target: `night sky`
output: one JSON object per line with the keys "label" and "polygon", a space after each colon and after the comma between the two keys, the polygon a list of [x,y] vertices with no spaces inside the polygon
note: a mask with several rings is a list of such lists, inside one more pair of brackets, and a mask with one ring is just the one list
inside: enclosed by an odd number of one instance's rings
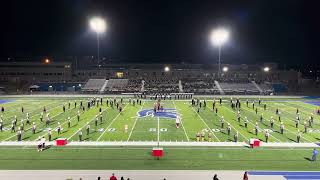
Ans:
{"label": "night sky", "polygon": [[82,0],[22,1],[1,1],[1,22],[0,35],[2,46],[0,53],[2,61],[9,57],[52,56],[79,56],[96,55],[96,35],[89,29],[88,20],[93,16],[98,15],[104,17],[107,21],[108,27],[107,31],[101,38],[101,55],[111,59],[123,62],[168,62],[215,63],[217,59],[218,50],[210,44],[209,35],[212,29],[223,26],[229,28],[231,32],[231,39],[222,49],[222,61],[228,63],[249,63],[278,62],[282,64],[288,64],[315,63],[319,62],[320,40],[320,16],[319,3],[315,0],[240,0],[236,1],[228,0],[199,0],[195,1],[181,0],[138,0],[132,1],[116,0],[88,1]]}

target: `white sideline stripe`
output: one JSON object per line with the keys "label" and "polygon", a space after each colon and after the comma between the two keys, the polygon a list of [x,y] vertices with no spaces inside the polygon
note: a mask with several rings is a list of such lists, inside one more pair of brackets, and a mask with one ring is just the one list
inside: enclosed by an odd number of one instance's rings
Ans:
{"label": "white sideline stripe", "polygon": [[[230,122],[225,119],[224,120],[228,123],[229,123],[232,128],[238,131],[238,132],[245,140],[249,141],[249,138],[248,138],[241,133],[241,131],[240,131],[233,126],[232,125]],[[221,116],[217,114],[218,117],[221,118]],[[209,108],[207,109],[212,110],[208,107],[205,108]]]}
{"label": "white sideline stripe", "polygon": [[199,113],[196,112],[193,107],[191,107],[192,109],[198,116],[206,126],[212,133],[214,136],[218,141],[219,143],[220,141],[218,137],[217,139],[217,137],[210,127],[208,125],[199,114]]}
{"label": "white sideline stripe", "polygon": [[[118,113],[116,117],[114,118],[103,132],[98,138],[97,141],[101,140],[100,139],[110,127],[113,123],[119,116],[121,113]],[[128,104],[123,108],[123,112],[125,109],[129,104]]]}
{"label": "white sideline stripe", "polygon": [[[183,129],[188,142],[190,141],[185,129],[183,124],[182,121],[182,119],[180,122]],[[175,105],[175,100],[173,100],[173,103],[176,110],[177,112],[176,103]]]}
{"label": "white sideline stripe", "polygon": [[[139,117],[138,114],[135,120],[134,124],[129,134],[127,141],[129,141],[129,139],[130,139],[134,129],[136,125],[137,121]],[[145,101],[144,101],[140,109],[140,111],[141,111],[145,103]]]}
{"label": "white sideline stripe", "polygon": [[[307,139],[302,136],[300,137],[303,139],[304,139],[309,142],[311,143],[313,142]],[[295,135],[297,133],[293,133],[295,132],[288,130],[290,129],[284,129]],[[277,108],[276,107],[272,105],[268,105],[273,107]],[[289,121],[291,120],[285,117],[284,118],[284,119],[288,119]],[[286,106],[287,106],[287,105],[283,105]],[[287,113],[290,114],[292,113]],[[268,111],[270,111],[269,109]],[[277,124],[276,122],[275,124]],[[288,107],[289,107],[290,106],[288,106]]]}
{"label": "white sideline stripe", "polygon": [[[67,149],[70,147],[77,149],[87,149],[92,148],[98,149],[103,148],[107,149],[108,148],[147,148],[150,146],[154,147],[158,145],[158,141],[128,141],[130,142],[124,141],[94,141],[88,142],[84,141],[82,142],[72,141],[67,144]],[[238,143],[232,142],[179,142],[159,141],[159,145],[163,146],[167,146],[172,148],[178,148],[185,147],[182,149],[191,149],[198,148],[202,147],[202,149],[211,147],[225,147],[222,149],[232,149],[232,147],[237,147],[242,149],[251,150],[247,148],[243,148],[250,146],[244,142],[236,142]],[[262,147],[274,147],[283,148],[280,150],[288,150],[288,148],[298,148],[297,151],[300,148],[311,148],[320,147],[314,143],[267,143],[261,142],[261,148],[256,148],[259,150],[275,150],[273,149],[266,149]],[[39,141],[24,141],[20,142],[14,141],[9,141],[5,142],[0,142],[0,149],[10,149],[17,147],[17,149],[26,148],[30,146],[34,146],[38,145]],[[55,146],[53,142],[46,142],[47,144]],[[220,149],[216,148],[214,149]]]}
{"label": "white sideline stripe", "polygon": [[[277,140],[279,142],[283,142],[277,138],[270,133],[270,136]],[[254,116],[255,114],[248,110],[244,108],[241,108],[251,114],[251,112]],[[248,122],[252,124],[254,126],[256,125],[249,120]],[[264,131],[259,127],[258,129],[261,131]],[[237,113],[235,113],[231,110],[228,108],[228,110],[233,112],[235,114]],[[277,123],[275,122],[273,123],[277,125]]]}
{"label": "white sideline stripe", "polygon": [[[16,136],[17,135],[13,135],[9,137],[2,141],[6,141]],[[64,113],[62,112],[58,114],[50,118],[53,118],[62,114]],[[31,127],[29,128],[22,132],[25,132],[33,128]],[[59,105],[55,107],[51,109],[51,110],[56,108],[60,106]],[[35,125],[40,125],[41,123],[41,122],[37,124]],[[69,111],[68,109],[67,111]],[[42,136],[41,134],[40,136]]]}

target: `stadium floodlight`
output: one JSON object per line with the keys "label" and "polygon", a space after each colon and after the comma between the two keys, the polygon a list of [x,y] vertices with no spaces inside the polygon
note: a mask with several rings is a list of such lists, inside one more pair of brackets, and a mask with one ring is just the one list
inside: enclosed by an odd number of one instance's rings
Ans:
{"label": "stadium floodlight", "polygon": [[218,46],[219,50],[219,60],[218,58],[219,64],[219,68],[218,73],[220,78],[221,72],[221,58],[220,60],[221,52],[221,46],[227,42],[229,38],[229,31],[223,28],[219,28],[213,31],[212,32],[210,38],[211,42],[214,46]]}
{"label": "stadium floodlight", "polygon": [[167,65],[164,69],[165,72],[169,72],[170,70],[170,69]]}
{"label": "stadium floodlight", "polygon": [[263,71],[264,69],[264,72],[269,72],[270,70],[270,68],[268,67],[264,67]]}
{"label": "stadium floodlight", "polygon": [[49,64],[50,62],[51,61],[47,58],[44,60],[45,64]]}
{"label": "stadium floodlight", "polygon": [[229,69],[229,68],[225,66],[224,68],[223,66],[223,72],[227,72]]}
{"label": "stadium floodlight", "polygon": [[94,18],[90,19],[89,24],[92,30],[96,32],[97,36],[97,52],[98,66],[99,68],[100,53],[100,49],[99,34],[104,33],[106,29],[106,23],[104,19],[100,17],[92,17]]}

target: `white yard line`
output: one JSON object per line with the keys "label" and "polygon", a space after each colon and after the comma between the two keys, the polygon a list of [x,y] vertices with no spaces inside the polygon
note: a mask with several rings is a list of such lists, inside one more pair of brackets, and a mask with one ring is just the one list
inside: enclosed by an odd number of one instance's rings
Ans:
{"label": "white yard line", "polygon": [[160,138],[160,118],[159,117],[157,118],[158,124],[158,135],[157,140],[159,146]]}
{"label": "white yard line", "polygon": [[198,116],[206,126],[212,133],[214,137],[219,141],[217,142],[222,142],[220,140],[215,134],[212,130],[208,125],[199,114],[199,113],[196,112],[193,107],[191,107],[192,109]]}
{"label": "white yard line", "polygon": [[[130,139],[134,129],[136,125],[137,121],[139,118],[138,114],[137,116],[134,123],[132,128],[129,134],[127,141],[129,141],[129,139]],[[145,103],[145,101],[144,101],[140,109],[140,111],[141,111]]]}
{"label": "white yard line", "polygon": [[[183,124],[182,119],[180,122],[183,129],[188,142],[190,141],[185,129]],[[178,111],[176,107],[175,100],[173,100],[173,103],[176,110],[177,113]]]}
{"label": "white yard line", "polygon": [[[99,141],[101,138],[110,127],[113,123],[119,116],[121,113],[118,113],[117,115],[110,123],[98,138],[96,141]],[[125,109],[129,104],[128,104],[123,108],[123,112]],[[75,133],[76,134],[78,131]]]}

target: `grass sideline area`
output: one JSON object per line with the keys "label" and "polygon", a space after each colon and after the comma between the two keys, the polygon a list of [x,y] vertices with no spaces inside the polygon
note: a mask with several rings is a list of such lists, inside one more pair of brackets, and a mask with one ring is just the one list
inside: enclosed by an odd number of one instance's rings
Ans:
{"label": "grass sideline area", "polygon": [[304,148],[287,149],[285,148],[262,148],[258,149],[240,148],[201,148],[181,147],[177,148],[171,147],[164,148],[164,157],[158,160],[151,156],[151,147],[139,147],[135,148],[119,147],[115,148],[105,147],[85,147],[53,147],[40,153],[36,151],[36,147],[0,147],[0,169],[15,170],[19,169],[30,170],[64,169],[75,170],[87,169],[88,170],[116,169],[129,170],[222,170],[274,170],[303,171],[319,171],[320,161],[312,162],[307,159],[311,156],[312,149]]}

